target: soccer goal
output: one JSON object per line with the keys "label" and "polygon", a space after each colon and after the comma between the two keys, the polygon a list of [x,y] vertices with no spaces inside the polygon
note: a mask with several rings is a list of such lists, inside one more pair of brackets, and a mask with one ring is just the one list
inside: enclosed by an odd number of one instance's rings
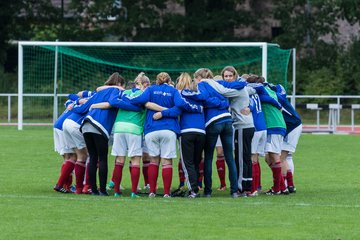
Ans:
{"label": "soccer goal", "polygon": [[38,42],[22,41],[18,43],[19,48],[18,79],[18,130],[22,129],[23,125],[34,124],[52,124],[64,109],[63,104],[68,93],[74,93],[85,89],[92,90],[103,84],[111,73],[118,72],[130,83],[141,72],[145,72],[153,81],[158,73],[164,71],[169,73],[174,82],[181,72],[193,73],[199,68],[205,67],[211,69],[215,75],[220,74],[223,67],[230,65],[235,66],[239,74],[250,73],[264,76],[269,82],[280,83],[287,87],[288,81],[288,66],[291,53],[291,49],[281,49],[278,45],[261,42],[245,43],[209,43],[199,42],[195,43],[156,42]]}

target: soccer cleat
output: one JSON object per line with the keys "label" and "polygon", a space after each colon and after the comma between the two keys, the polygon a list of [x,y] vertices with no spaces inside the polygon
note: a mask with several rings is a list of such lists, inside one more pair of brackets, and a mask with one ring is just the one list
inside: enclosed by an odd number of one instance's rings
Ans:
{"label": "soccer cleat", "polygon": [[182,189],[179,188],[171,192],[171,197],[184,197],[186,195],[186,191]]}
{"label": "soccer cleat", "polygon": [[274,192],[273,189],[269,189],[265,194],[269,196],[276,195],[281,195],[282,192],[281,191],[277,192]]}
{"label": "soccer cleat", "polygon": [[231,196],[233,198],[237,198],[241,196],[242,195],[240,195],[236,192],[232,193]]}
{"label": "soccer cleat", "polygon": [[113,181],[110,181],[107,186],[107,190],[112,190],[113,189],[115,184],[114,183]]}
{"label": "soccer cleat", "polygon": [[103,192],[99,191],[99,196],[109,196],[108,192],[104,191],[106,192]]}
{"label": "soccer cleat", "polygon": [[188,196],[188,198],[199,198],[200,196],[200,194],[198,193],[194,193],[196,192],[191,191]]}
{"label": "soccer cleat", "polygon": [[212,197],[211,194],[204,194],[203,196],[206,198],[211,198]]}
{"label": "soccer cleat", "polygon": [[244,191],[240,193],[240,197],[253,197],[258,196],[258,191],[250,192],[252,191]]}
{"label": "soccer cleat", "polygon": [[116,198],[122,197],[122,193],[119,193],[115,192],[114,195],[114,197],[118,197]]}
{"label": "soccer cleat", "polygon": [[149,193],[148,197],[151,198],[155,198],[156,196],[156,194],[151,192],[152,193]]}
{"label": "soccer cleat", "polygon": [[60,192],[60,191],[62,187],[60,187],[60,186],[56,184],[53,188],[54,191]]}
{"label": "soccer cleat", "polygon": [[99,191],[93,191],[92,190],[91,195],[95,196],[99,196],[100,195]]}
{"label": "soccer cleat", "polygon": [[164,194],[163,198],[170,198],[172,197],[168,194]]}
{"label": "soccer cleat", "polygon": [[296,193],[296,188],[293,186],[288,186],[288,189],[289,193]]}
{"label": "soccer cleat", "polygon": [[63,193],[72,193],[71,190],[60,186],[56,184],[53,189],[58,192]]}
{"label": "soccer cleat", "polygon": [[140,196],[135,193],[132,192],[130,196],[132,198],[140,198]]}
{"label": "soccer cleat", "polygon": [[150,186],[151,185],[147,184],[142,188],[146,191],[144,192],[149,192],[150,188]]}
{"label": "soccer cleat", "polygon": [[216,190],[221,191],[225,191],[226,189],[226,185],[222,185]]}
{"label": "soccer cleat", "polygon": [[289,192],[287,188],[284,188],[286,189],[281,191],[281,195],[289,195]]}
{"label": "soccer cleat", "polygon": [[82,188],[82,193],[87,194],[91,194],[91,189],[90,185],[84,185],[83,190]]}
{"label": "soccer cleat", "polygon": [[253,197],[258,196],[258,191],[253,191],[255,192],[249,192],[247,196],[249,197]]}

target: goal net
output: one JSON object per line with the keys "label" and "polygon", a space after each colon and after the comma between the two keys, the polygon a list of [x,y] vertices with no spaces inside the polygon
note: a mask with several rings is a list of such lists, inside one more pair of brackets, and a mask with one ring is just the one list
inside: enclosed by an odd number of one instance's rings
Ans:
{"label": "goal net", "polygon": [[192,74],[199,68],[205,67],[211,69],[215,75],[220,74],[223,67],[230,65],[235,67],[240,74],[251,73],[264,76],[268,82],[280,83],[287,87],[288,67],[291,50],[281,49],[278,45],[263,43],[132,43],[68,42],[19,42],[19,73],[18,126],[20,130],[24,124],[51,124],[64,110],[63,104],[68,93],[73,93],[83,90],[93,90],[104,83],[110,74],[117,71],[129,82],[133,81],[140,71],[145,72],[153,81],[158,73],[163,71],[168,72],[174,82],[181,72],[187,72]]}

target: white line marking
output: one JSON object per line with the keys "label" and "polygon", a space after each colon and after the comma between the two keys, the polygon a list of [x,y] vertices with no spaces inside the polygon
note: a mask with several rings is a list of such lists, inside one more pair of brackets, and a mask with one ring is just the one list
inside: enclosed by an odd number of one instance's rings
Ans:
{"label": "white line marking", "polygon": [[[69,194],[53,193],[59,195],[53,197],[49,196],[35,195],[27,195],[5,194],[0,194],[0,199],[15,199],[19,200],[26,199],[36,199],[57,200],[64,201],[62,200],[73,201],[102,201],[123,202],[125,201],[138,202],[138,201],[151,203],[154,200],[162,200],[166,202],[172,202],[176,201],[184,203],[185,202],[193,205],[216,204],[229,204],[233,205],[237,201],[240,199],[233,199],[229,197],[228,201],[219,201],[217,197],[213,197],[214,201],[211,199],[200,198],[201,201],[194,200],[194,199],[180,198],[165,199],[160,196],[153,199],[149,199],[146,195],[143,197],[135,199],[125,196],[120,198],[108,197],[95,196],[87,195],[74,196],[73,194]],[[336,204],[317,204],[300,202],[292,204],[288,203],[283,203],[277,204],[282,206],[297,207],[320,207],[343,208],[353,208],[357,209],[360,208],[360,205]],[[274,202],[270,201],[266,201],[262,198],[258,198],[258,201],[254,202],[246,202],[247,198],[240,198],[241,203],[238,204],[245,205],[251,205],[256,206],[269,205],[273,206]],[[268,196],[268,198],[286,198],[286,196]]]}

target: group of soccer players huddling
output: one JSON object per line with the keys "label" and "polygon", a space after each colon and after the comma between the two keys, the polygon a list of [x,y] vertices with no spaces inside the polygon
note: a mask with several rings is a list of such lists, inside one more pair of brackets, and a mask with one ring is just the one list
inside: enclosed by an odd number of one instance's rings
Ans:
{"label": "group of soccer players huddling", "polygon": [[[276,85],[266,82],[263,77],[252,74],[239,75],[233,66],[223,67],[222,74],[214,77],[210,69],[200,68],[191,76],[187,73],[183,73],[177,78],[175,87],[168,73],[162,72],[156,76],[156,83],[150,85],[150,79],[142,72],[135,79],[130,88],[125,89],[125,79],[118,73],[113,73],[104,84],[93,91],[82,91],[75,94],[70,94],[65,104],[66,109],[54,124],[54,137],[55,149],[63,158],[60,174],[54,190],[62,193],[89,194],[109,197],[108,189],[113,189],[115,198],[123,196],[121,184],[125,162],[128,157],[131,182],[131,199],[140,197],[139,179],[142,171],[145,193],[151,198],[160,195],[164,197],[183,196],[194,198],[200,197],[200,190],[203,197],[212,197],[212,176],[214,149],[218,150],[216,164],[220,180],[219,190],[226,191],[225,172],[225,162],[228,170],[230,196],[234,198],[257,196],[262,190],[259,156],[265,156],[265,161],[272,171],[273,181],[271,189],[263,191],[266,195],[285,195],[296,192],[293,179],[294,165],[292,160],[302,129],[301,118],[286,98],[286,91],[280,84]],[[180,152],[178,167],[180,186],[171,192],[173,173],[173,159],[177,159]],[[111,180],[108,184],[108,145],[112,145],[110,154],[116,157]],[[158,178],[160,165],[161,169],[163,191],[158,191]],[[75,187],[72,187],[73,172],[75,176]]]}

